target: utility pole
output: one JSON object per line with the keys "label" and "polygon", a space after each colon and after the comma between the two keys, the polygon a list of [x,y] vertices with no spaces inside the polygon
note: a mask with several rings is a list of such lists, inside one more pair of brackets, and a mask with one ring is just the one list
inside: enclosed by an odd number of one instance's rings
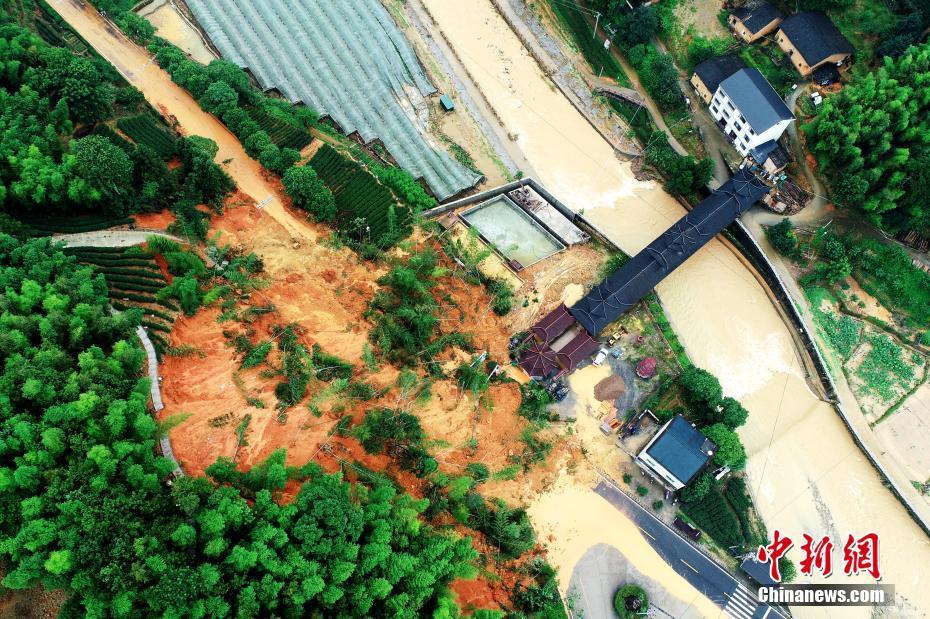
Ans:
{"label": "utility pole", "polygon": [[597,30],[599,22],[599,19],[601,15],[599,11],[596,14],[596,21],[593,36],[593,38],[597,39]]}

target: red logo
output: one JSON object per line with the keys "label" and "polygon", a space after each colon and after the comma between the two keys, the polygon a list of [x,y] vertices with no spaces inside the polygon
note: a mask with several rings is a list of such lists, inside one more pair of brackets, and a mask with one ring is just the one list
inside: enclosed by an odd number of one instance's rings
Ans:
{"label": "red logo", "polygon": [[[875,533],[868,533],[858,538],[850,533],[843,547],[843,573],[848,576],[854,576],[864,572],[870,574],[876,581],[881,579],[879,564],[879,536]],[[804,556],[800,562],[800,573],[811,577],[816,569],[825,577],[829,577],[833,571],[833,556],[834,544],[829,535],[816,539],[809,534],[803,533],[804,543],[800,546]],[[759,563],[769,563],[770,575],[775,582],[781,582],[782,576],[777,562],[794,546],[793,541],[776,529],[773,534],[772,543],[766,546],[759,546],[756,556]]]}
{"label": "red logo", "polygon": [[803,535],[805,542],[801,547],[804,557],[800,563],[800,570],[802,574],[812,575],[814,567],[824,575],[826,577],[831,576],[833,568],[832,564],[833,544],[829,536],[824,536],[814,544],[814,538],[806,533]]}
{"label": "red logo", "polygon": [[850,533],[843,548],[844,562],[844,573],[848,575],[855,575],[861,572],[867,572],[876,580],[881,580],[878,557],[879,539],[877,533],[868,533],[857,539]]}
{"label": "red logo", "polygon": [[757,560],[762,563],[770,562],[770,576],[776,582],[781,582],[781,576],[778,564],[778,560],[787,553],[794,543],[790,538],[782,536],[780,530],[775,529],[772,543],[767,546],[759,546],[757,553]]}

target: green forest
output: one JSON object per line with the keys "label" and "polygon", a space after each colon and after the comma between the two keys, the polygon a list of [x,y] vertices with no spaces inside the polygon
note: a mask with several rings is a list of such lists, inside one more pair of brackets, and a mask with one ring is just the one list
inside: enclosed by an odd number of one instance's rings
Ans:
{"label": "green forest", "polygon": [[[202,239],[206,231],[205,215],[193,205],[210,204],[217,206],[232,186],[230,178],[212,161],[216,146],[202,138],[176,139],[168,129],[161,127],[137,90],[122,83],[109,66],[96,57],[82,57],[65,48],[51,46],[25,27],[12,23],[1,23],[0,32],[0,207],[5,215],[2,223],[5,230],[17,227],[9,219],[44,219],[56,216],[101,215],[101,222],[116,221],[130,213],[173,208],[178,215],[177,232]],[[182,164],[170,170],[165,159],[178,154]],[[117,124],[135,140],[131,143],[113,130]]]}
{"label": "green forest", "polygon": [[809,146],[832,185],[837,203],[859,209],[873,223],[893,233],[911,229],[927,230],[930,226],[930,206],[927,201],[930,190],[930,43],[910,49],[897,58],[886,57],[879,69],[858,77],[837,95],[825,99],[816,117],[805,128],[809,136]]}
{"label": "green forest", "polygon": [[[110,314],[105,280],[42,238],[22,242],[0,234],[0,285],[4,290],[0,350],[6,360],[0,379],[0,551],[6,570],[3,585],[10,588],[63,588],[70,593],[63,615],[165,616],[304,616],[310,613],[392,615],[434,612],[451,603],[443,591],[451,578],[471,575],[476,554],[468,539],[439,533],[418,519],[428,502],[400,494],[389,483],[350,484],[312,464],[299,468],[285,467],[283,451],[246,473],[232,472],[220,462],[208,471],[225,482],[222,486],[203,478],[180,478],[164,484],[174,465],[154,451],[161,430],[147,409],[148,383],[138,378],[143,355],[131,332],[141,319],[139,310]],[[282,506],[273,500],[289,480],[301,484],[294,501]]]}

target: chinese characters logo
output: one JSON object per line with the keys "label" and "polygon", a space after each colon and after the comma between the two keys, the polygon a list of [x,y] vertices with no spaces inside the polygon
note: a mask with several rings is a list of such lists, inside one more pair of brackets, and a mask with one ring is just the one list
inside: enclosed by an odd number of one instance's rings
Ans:
{"label": "chinese characters logo", "polygon": [[[876,581],[881,579],[879,564],[879,539],[877,533],[868,533],[857,538],[853,534],[849,534],[842,548],[843,556],[843,571],[846,576],[853,576],[862,573],[870,574]],[[827,534],[817,540],[806,532],[803,536],[804,541],[800,548],[803,554],[800,564],[800,574],[811,576],[815,571],[828,578],[833,572],[833,563],[834,543]],[[776,582],[781,582],[782,578],[779,562],[794,545],[793,540],[775,529],[771,544],[759,546],[756,555],[758,562],[768,563],[771,578]]]}

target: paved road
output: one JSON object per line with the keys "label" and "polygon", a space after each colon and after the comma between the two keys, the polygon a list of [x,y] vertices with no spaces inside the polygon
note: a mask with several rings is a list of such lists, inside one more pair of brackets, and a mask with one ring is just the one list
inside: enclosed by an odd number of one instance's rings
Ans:
{"label": "paved road", "polygon": [[612,484],[605,480],[595,486],[594,491],[609,502],[637,525],[660,556],[694,587],[722,608],[723,615],[736,619],[783,619],[787,616],[783,611],[758,602],[755,594],[731,574],[691,544]]}
{"label": "paved road", "polygon": [[67,234],[57,234],[52,236],[52,240],[56,242],[62,242],[68,247],[126,247],[144,244],[149,236],[158,236],[170,239],[183,244],[188,244],[184,239],[167,233],[153,230],[100,230],[91,232]]}

